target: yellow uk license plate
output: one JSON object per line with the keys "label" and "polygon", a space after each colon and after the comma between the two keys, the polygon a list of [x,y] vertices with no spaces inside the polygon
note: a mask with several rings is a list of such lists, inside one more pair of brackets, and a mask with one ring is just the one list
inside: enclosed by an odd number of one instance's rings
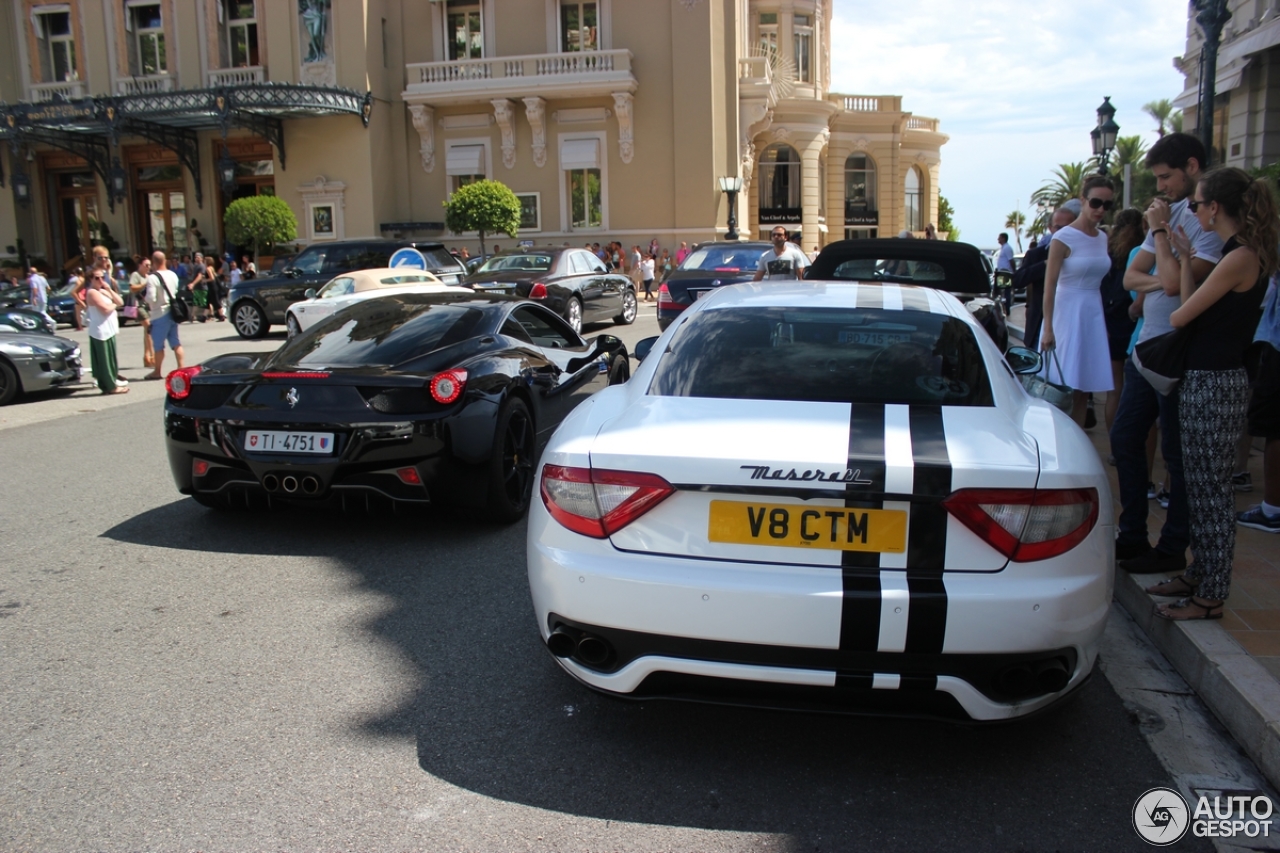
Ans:
{"label": "yellow uk license plate", "polygon": [[906,511],[776,504],[730,501],[711,501],[708,538],[712,542],[837,550],[898,553],[905,551],[907,523]]}

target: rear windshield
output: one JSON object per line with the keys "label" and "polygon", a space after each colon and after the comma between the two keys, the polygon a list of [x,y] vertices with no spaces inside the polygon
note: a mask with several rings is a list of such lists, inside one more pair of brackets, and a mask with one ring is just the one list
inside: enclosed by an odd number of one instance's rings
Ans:
{"label": "rear windshield", "polygon": [[887,281],[903,283],[922,283],[939,289],[939,283],[944,283],[946,279],[944,268],[939,264],[927,261],[911,261],[893,258],[882,258],[878,259],[861,259],[845,261],[837,266],[830,278],[836,280]]}
{"label": "rear windshield", "polygon": [[426,261],[427,269],[433,271],[443,271],[447,273],[460,273],[459,261],[442,247],[433,249],[418,249]]}
{"label": "rear windshield", "polygon": [[474,336],[486,313],[473,306],[412,302],[391,297],[360,302],[340,311],[285,344],[269,361],[270,368],[303,368],[389,366],[400,364]]}
{"label": "rear windshield", "polygon": [[530,271],[541,272],[550,271],[552,264],[552,257],[548,254],[517,254],[515,255],[502,255],[491,258],[480,267],[478,272]]}
{"label": "rear windshield", "polygon": [[662,355],[648,393],[661,396],[829,402],[918,403],[977,406],[993,405],[984,363],[970,327],[961,320],[929,312],[871,309],[821,308],[733,308],[710,309],[693,316],[678,330],[667,352]]}
{"label": "rear windshield", "polygon": [[692,253],[678,269],[685,270],[711,270],[727,272],[755,271],[764,251],[769,247],[751,246],[730,246],[709,246],[700,248]]}

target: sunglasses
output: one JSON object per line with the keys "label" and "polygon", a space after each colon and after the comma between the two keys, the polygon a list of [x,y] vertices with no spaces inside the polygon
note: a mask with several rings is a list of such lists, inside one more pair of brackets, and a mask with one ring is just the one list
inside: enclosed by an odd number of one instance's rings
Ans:
{"label": "sunglasses", "polygon": [[1210,203],[1206,200],[1197,201],[1193,199],[1189,199],[1187,204],[1189,209],[1194,213],[1198,211],[1198,207]]}
{"label": "sunglasses", "polygon": [[1087,200],[1089,205],[1094,210],[1101,208],[1105,211],[1111,211],[1114,205],[1114,200],[1104,200],[1097,198],[1091,198]]}

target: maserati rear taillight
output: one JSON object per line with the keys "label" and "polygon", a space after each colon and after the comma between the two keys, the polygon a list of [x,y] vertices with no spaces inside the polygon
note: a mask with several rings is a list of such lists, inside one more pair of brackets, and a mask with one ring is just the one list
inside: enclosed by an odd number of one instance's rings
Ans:
{"label": "maserati rear taillight", "polygon": [[544,503],[552,517],[566,528],[593,538],[605,538],[643,515],[675,491],[674,487],[661,477],[652,474],[546,465],[542,471],[541,492]]}
{"label": "maserati rear taillight", "polygon": [[1046,559],[1065,553],[1085,539],[1097,522],[1099,511],[1099,496],[1095,488],[1051,490],[1015,489],[968,489],[957,491],[943,501],[943,506],[955,517],[1004,556],[1016,562],[1028,562]]}
{"label": "maserati rear taillight", "polygon": [[201,372],[201,366],[197,365],[192,367],[180,368],[169,373],[165,382],[166,390],[170,398],[176,400],[184,400],[191,394],[191,381],[194,376]]}

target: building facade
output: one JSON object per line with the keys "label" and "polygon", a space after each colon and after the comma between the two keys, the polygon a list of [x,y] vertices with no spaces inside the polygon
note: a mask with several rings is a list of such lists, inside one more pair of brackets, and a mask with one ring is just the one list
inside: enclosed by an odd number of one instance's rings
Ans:
{"label": "building facade", "polygon": [[[1231,16],[1224,29],[1219,49],[1215,82],[1212,164],[1251,168],[1280,161],[1280,0],[1228,0]],[[1196,134],[1200,115],[1200,82],[1204,36],[1195,18],[1195,6],[1189,6],[1185,54],[1173,58],[1174,65],[1185,77],[1185,89],[1172,103],[1184,112],[1184,130]]]}
{"label": "building facade", "polygon": [[831,8],[829,0],[63,0],[9,0],[9,14],[0,16],[0,162],[0,250],[17,242],[53,268],[74,264],[93,244],[106,243],[117,256],[149,251],[226,251],[221,214],[234,198],[269,192],[289,202],[299,220],[299,243],[363,236],[407,236],[475,246],[474,236],[445,233],[442,203],[461,185],[484,178],[502,181],[519,195],[524,210],[520,238],[538,243],[605,242],[679,244],[725,236],[731,208],[720,178],[741,179],[734,210],[738,233],[753,238],[780,224],[799,234],[806,249],[841,238],[919,232],[936,219],[941,146],[947,141],[935,119],[911,115],[898,97],[830,92]]}

